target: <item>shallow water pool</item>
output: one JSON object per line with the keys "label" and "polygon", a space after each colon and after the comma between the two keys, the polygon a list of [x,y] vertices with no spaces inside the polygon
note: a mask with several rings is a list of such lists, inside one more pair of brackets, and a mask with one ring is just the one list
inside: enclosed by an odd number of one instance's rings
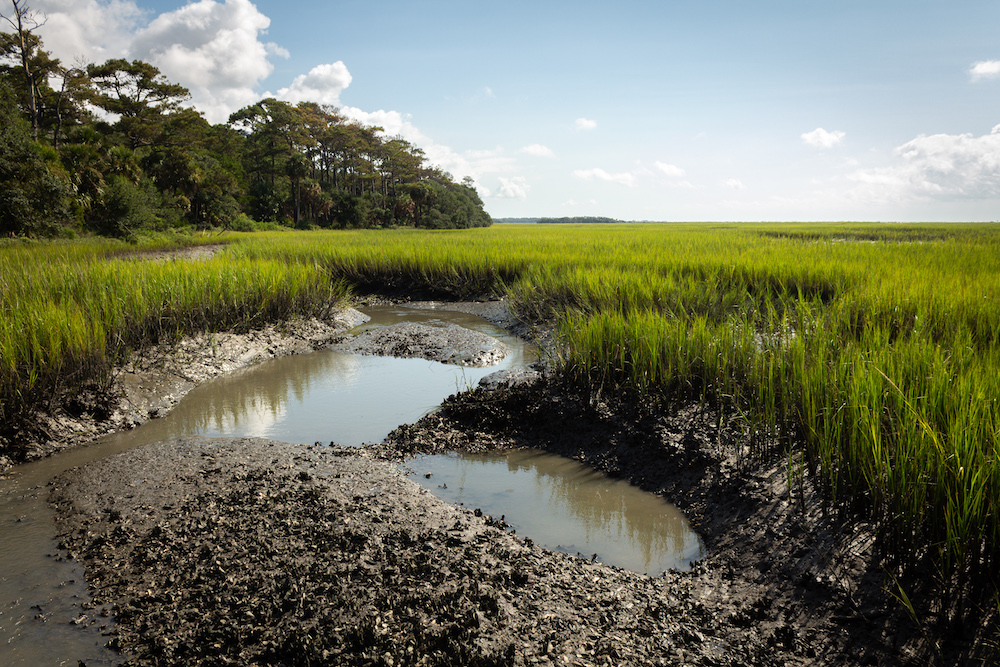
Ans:
{"label": "shallow water pool", "polygon": [[675,506],[620,479],[614,479],[577,461],[538,450],[527,449],[493,454],[449,454],[418,457],[405,465],[412,478],[443,500],[481,511],[495,518],[501,518],[519,534],[546,548],[596,560],[641,573],[656,575],[669,569],[687,570],[691,562],[703,557],[703,545],[683,515]]}
{"label": "shallow water pool", "polygon": [[[169,414],[127,432],[109,435],[91,444],[16,468],[8,479],[0,480],[0,665],[113,665],[122,658],[106,648],[102,628],[112,622],[86,606],[89,598],[81,566],[63,558],[55,539],[54,513],[47,503],[47,483],[65,470],[136,447],[177,436],[252,436],[305,444],[334,442],[350,446],[378,442],[400,424],[411,423],[438,406],[449,394],[475,386],[481,378],[500,369],[524,367],[536,360],[535,348],[479,317],[453,311],[386,307],[366,310],[373,319],[362,327],[385,326],[404,321],[432,324],[458,324],[500,338],[512,351],[501,364],[487,368],[461,368],[424,360],[342,354],[329,350],[271,360],[194,388]],[[640,572],[656,573],[670,567],[684,568],[694,552],[697,538],[666,502],[623,483],[609,480],[575,462],[546,454],[526,452],[479,459],[452,456],[423,459],[410,463],[439,497],[506,518],[520,534],[550,548],[587,555]],[[552,518],[540,524],[531,520],[547,516]],[[665,555],[673,544],[675,556]]]}

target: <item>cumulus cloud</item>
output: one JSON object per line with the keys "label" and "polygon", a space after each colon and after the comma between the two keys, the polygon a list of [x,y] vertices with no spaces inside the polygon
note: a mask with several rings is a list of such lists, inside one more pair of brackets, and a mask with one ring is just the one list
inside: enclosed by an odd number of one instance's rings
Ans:
{"label": "cumulus cloud", "polygon": [[270,19],[259,11],[249,0],[201,0],[160,15],[136,35],[129,50],[133,57],[149,61],[158,67],[168,79],[180,82],[191,90],[192,101],[210,122],[224,122],[232,112],[261,98],[254,88],[274,70],[269,56],[288,56],[287,51],[274,44],[262,42],[259,36],[270,26]]}
{"label": "cumulus cloud", "polygon": [[37,31],[43,40],[44,47],[65,63],[73,64],[81,60],[87,62],[102,62],[111,58],[124,57],[135,30],[146,21],[147,13],[139,8],[132,0],[34,0],[31,8],[46,15],[46,23]]}
{"label": "cumulus cloud", "polygon": [[527,198],[527,194],[530,188],[524,177],[513,177],[511,178],[499,177],[500,187],[496,195],[497,198],[502,198],[519,199],[523,200]]}
{"label": "cumulus cloud", "polygon": [[609,173],[599,167],[585,170],[577,170],[573,171],[573,176],[587,181],[598,180],[616,183],[627,186],[633,186],[635,182],[635,178],[634,174],[626,172],[618,173]]}
{"label": "cumulus cloud", "polygon": [[575,121],[575,127],[579,130],[591,130],[596,129],[597,125],[596,121],[581,117]]}
{"label": "cumulus cloud", "polygon": [[531,144],[520,149],[520,152],[539,157],[554,157],[554,152],[549,148],[540,144]]}
{"label": "cumulus cloud", "polygon": [[844,131],[828,131],[822,128],[818,128],[815,130],[802,134],[801,137],[806,144],[820,148],[830,148],[840,143],[846,135]]}
{"label": "cumulus cloud", "polygon": [[730,178],[723,182],[724,187],[735,190],[746,190],[747,188],[740,179],[734,178]]}
{"label": "cumulus cloud", "polygon": [[294,104],[305,101],[313,102],[330,105],[339,105],[339,95],[351,84],[352,77],[343,61],[338,61],[334,63],[319,65],[311,69],[308,74],[297,76],[290,86],[279,90],[276,97]]}
{"label": "cumulus cloud", "polygon": [[339,109],[346,117],[364,125],[383,127],[385,136],[399,136],[415,144],[428,142],[429,138],[413,125],[408,114],[403,114],[397,111],[378,110],[373,112],[367,112],[355,107],[345,106]]}
{"label": "cumulus cloud", "polygon": [[191,102],[212,122],[225,122],[230,113],[261,98],[255,89],[273,70],[271,57],[287,57],[289,52],[275,44],[263,41],[261,37],[271,20],[259,11],[250,0],[198,0],[149,20],[150,12],[140,9],[133,0],[35,0],[33,7],[47,15],[47,21],[39,32],[47,48],[67,63],[82,61],[98,63],[111,58],[139,59],[152,63],[170,80],[188,88],[192,94]]}
{"label": "cumulus cloud", "polygon": [[1000,77],[1000,60],[990,60],[986,61],[980,61],[973,64],[969,71],[972,80],[977,81],[982,79],[995,78]]}
{"label": "cumulus cloud", "polygon": [[657,161],[653,164],[659,171],[668,176],[677,178],[685,176],[685,170],[675,165]]}
{"label": "cumulus cloud", "polygon": [[1000,196],[1000,125],[996,125],[989,134],[976,137],[971,134],[951,135],[945,134],[921,135],[894,150],[900,163],[889,167],[858,171],[848,177],[858,184],[859,191],[873,199],[887,201],[898,201],[916,197],[948,200],[965,199],[982,199]]}

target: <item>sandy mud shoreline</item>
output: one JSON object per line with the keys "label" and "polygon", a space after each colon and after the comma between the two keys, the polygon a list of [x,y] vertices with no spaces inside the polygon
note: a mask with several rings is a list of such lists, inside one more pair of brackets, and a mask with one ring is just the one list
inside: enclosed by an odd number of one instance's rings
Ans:
{"label": "sandy mud shoreline", "polygon": [[[442,410],[396,430],[382,443],[357,449],[321,444],[307,448],[254,439],[177,439],[144,447],[72,471],[54,481],[52,492],[64,548],[85,564],[94,604],[83,623],[108,624],[110,641],[133,664],[200,664],[756,665],[955,664],[969,658],[963,640],[933,649],[883,589],[885,577],[872,550],[872,535],[864,524],[848,529],[823,513],[823,502],[808,483],[790,486],[785,464],[752,463],[739,456],[742,426],[732,418],[700,406],[638,406],[625,401],[597,401],[549,380],[510,388],[481,389],[452,398]],[[662,495],[683,509],[706,543],[708,555],[689,572],[650,577],[539,548],[480,512],[443,503],[403,476],[398,465],[414,454],[457,450],[484,451],[532,446],[575,458]],[[474,306],[502,322],[502,305]]]}

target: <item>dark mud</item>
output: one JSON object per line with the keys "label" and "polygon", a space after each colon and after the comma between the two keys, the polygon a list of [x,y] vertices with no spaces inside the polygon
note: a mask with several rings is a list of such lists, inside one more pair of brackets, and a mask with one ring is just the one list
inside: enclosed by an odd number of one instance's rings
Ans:
{"label": "dark mud", "polygon": [[[388,665],[905,665],[989,663],[993,655],[972,654],[973,636],[924,635],[891,594],[870,526],[826,513],[822,495],[779,450],[763,459],[746,456],[752,435],[739,420],[705,406],[594,399],[547,379],[529,384],[472,391],[452,398],[440,411],[394,431],[384,443],[355,449],[319,445],[309,448],[251,439],[182,439],[147,446],[67,473],[52,485],[63,546],[85,564],[95,606],[81,622],[108,625],[109,639],[133,664]],[[502,521],[441,502],[398,472],[397,464],[418,453],[493,450],[531,446],[570,456],[664,496],[683,510],[705,543],[708,555],[688,572],[649,577],[537,547],[506,530]]]}
{"label": "dark mud", "polygon": [[[489,517],[442,503],[390,466],[359,449],[291,447],[261,440],[183,440],[148,447],[105,461],[60,481],[53,497],[63,510],[66,546],[85,559],[96,605],[113,604],[117,625],[114,643],[131,653],[134,664],[398,664],[455,665],[531,664],[671,664],[697,653],[709,615],[693,606],[688,584],[675,575],[653,579],[537,548],[506,531]],[[109,486],[130,492],[107,494],[98,490]],[[738,665],[754,657],[742,647]]]}
{"label": "dark mud", "polygon": [[449,364],[473,367],[487,367],[497,364],[507,356],[508,350],[504,344],[491,336],[456,325],[436,326],[414,323],[401,323],[395,325],[370,329],[349,337],[333,345],[332,349],[343,353],[403,357],[417,357]]}
{"label": "dark mud", "polygon": [[[384,443],[356,450],[320,445],[307,449],[261,440],[182,440],[152,445],[89,466],[58,479],[54,490],[65,547],[85,562],[96,606],[113,608],[117,623],[113,641],[137,664],[308,664],[841,665],[958,664],[968,659],[959,643],[932,650],[902,609],[883,589],[887,578],[874,559],[872,537],[862,525],[850,529],[825,516],[816,492],[794,480],[791,494],[786,468],[739,461],[728,441],[741,435],[737,424],[696,405],[664,413],[594,402],[542,381],[524,388],[465,393],[417,424],[398,428]],[[536,547],[474,509],[446,505],[400,474],[394,464],[417,452],[482,451],[531,445],[575,457],[663,495],[683,508],[704,539],[709,555],[689,572],[650,577]]]}

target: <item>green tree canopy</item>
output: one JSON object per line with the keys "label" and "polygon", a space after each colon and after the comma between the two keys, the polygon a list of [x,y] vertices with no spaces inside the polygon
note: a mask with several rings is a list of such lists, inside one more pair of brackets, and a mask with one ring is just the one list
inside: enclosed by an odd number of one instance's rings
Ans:
{"label": "green tree canopy", "polygon": [[182,86],[169,82],[153,64],[137,60],[111,59],[100,65],[89,65],[86,70],[94,88],[91,101],[98,107],[119,118],[116,127],[127,137],[132,149],[155,144],[160,135],[166,115],[178,111],[182,103],[190,97],[189,91]]}
{"label": "green tree canopy", "polygon": [[457,184],[449,174],[427,164],[422,150],[401,137],[387,137],[383,128],[355,122],[335,107],[306,101],[295,105],[270,97],[232,113],[227,124],[211,125],[198,111],[183,106],[189,95],[187,89],[166,79],[154,65],[138,60],[115,59],[68,69],[42,49],[26,9],[17,0],[13,6],[22,10],[13,33],[0,34],[0,84],[4,84],[0,155],[0,177],[4,183],[1,233],[12,234],[54,234],[74,224],[88,232],[126,236],[142,229],[178,226],[227,227],[239,216],[241,229],[253,229],[255,220],[304,227],[378,227],[383,226],[466,227],[492,224],[470,178]]}
{"label": "green tree canopy", "polygon": [[51,235],[72,222],[69,208],[70,186],[59,174],[54,152],[45,150],[32,140],[28,125],[20,118],[14,95],[5,82],[0,81],[0,233],[6,236],[23,235]]}

